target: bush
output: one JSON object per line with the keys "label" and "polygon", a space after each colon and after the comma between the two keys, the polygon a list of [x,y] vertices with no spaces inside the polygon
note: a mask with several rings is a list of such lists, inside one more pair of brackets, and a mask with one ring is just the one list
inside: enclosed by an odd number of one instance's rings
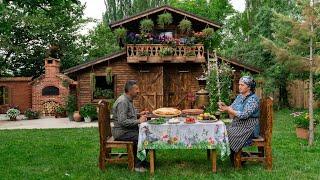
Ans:
{"label": "bush", "polygon": [[97,117],[97,110],[95,106],[91,104],[86,104],[80,108],[80,115],[83,117],[89,117],[93,118]]}
{"label": "bush", "polygon": [[74,113],[77,109],[76,96],[74,95],[69,95],[67,98],[65,105],[66,103],[66,111],[68,114],[69,115]]}
{"label": "bush", "polygon": [[66,109],[64,107],[60,106],[58,106],[55,110],[55,116],[58,117],[65,117],[66,115]]}
{"label": "bush", "polygon": [[40,115],[40,112],[32,110],[33,109],[28,109],[24,112],[26,113],[24,113],[28,120],[37,119],[39,119]]}
{"label": "bush", "polygon": [[191,21],[187,19],[183,19],[182,22],[181,20],[178,26],[181,32],[183,33],[187,33],[191,32],[192,28],[192,23]]}
{"label": "bush", "polygon": [[6,115],[11,119],[16,119],[16,117],[20,115],[20,111],[19,110],[14,108],[9,108],[11,109],[7,110]]}

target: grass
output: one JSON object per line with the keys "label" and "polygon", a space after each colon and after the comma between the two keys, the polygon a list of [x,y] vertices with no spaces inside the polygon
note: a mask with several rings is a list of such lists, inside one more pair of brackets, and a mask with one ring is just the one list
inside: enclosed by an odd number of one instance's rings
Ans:
{"label": "grass", "polygon": [[[97,164],[99,146],[98,131],[96,128],[88,128],[84,129],[32,130],[0,130],[0,179],[146,179],[150,178],[148,173],[141,174],[128,171],[126,165],[114,165],[108,166],[106,172],[102,172],[98,169]],[[320,179],[320,133],[318,127],[316,133],[315,142],[313,147],[307,147],[307,141],[296,139],[294,125],[289,115],[290,111],[286,109],[276,113],[273,131],[273,172],[266,171],[262,165],[254,163],[246,165],[242,170],[236,171],[232,169],[228,160],[224,161],[218,160],[218,173],[214,174],[210,173],[210,162],[206,160],[206,151],[191,150],[157,151],[156,174],[153,179],[250,179]]]}

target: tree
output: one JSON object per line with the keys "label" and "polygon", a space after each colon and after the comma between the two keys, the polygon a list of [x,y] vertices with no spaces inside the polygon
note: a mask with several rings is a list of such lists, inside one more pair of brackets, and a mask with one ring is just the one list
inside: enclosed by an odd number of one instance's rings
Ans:
{"label": "tree", "polygon": [[231,58],[235,58],[241,61],[245,64],[252,65],[264,70],[262,75],[265,79],[264,94],[268,95],[279,89],[279,103],[280,107],[289,107],[288,99],[287,84],[289,80],[290,75],[287,70],[278,64],[274,56],[268,50],[267,52],[261,43],[261,36],[274,40],[273,34],[274,30],[272,27],[273,19],[273,11],[292,16],[298,16],[297,8],[294,1],[273,0],[259,0],[255,1],[251,0],[246,1],[247,6],[243,13],[234,13],[234,15],[228,18],[222,33],[224,38],[222,42],[222,55]]}
{"label": "tree", "polygon": [[120,48],[116,39],[113,33],[109,27],[107,26],[105,22],[100,22],[94,30],[90,31],[87,39],[88,41],[88,55],[87,59],[89,60],[107,55],[120,49]]}
{"label": "tree", "polygon": [[314,138],[314,116],[313,112],[314,98],[313,90],[314,86],[313,80],[316,69],[315,62],[313,61],[320,59],[320,57],[317,53],[316,48],[317,46],[315,42],[318,42],[319,38],[320,22],[320,10],[319,5],[314,5],[313,1],[303,1],[298,5],[302,15],[296,18],[277,13],[276,12],[276,16],[274,26],[275,36],[277,40],[271,40],[267,38],[263,38],[263,43],[265,47],[271,50],[275,55],[277,60],[291,72],[308,72],[309,76],[309,102],[308,106],[309,112],[309,140],[308,142],[310,146],[313,144]]}
{"label": "tree", "polygon": [[49,47],[57,47],[59,50],[58,55],[61,60],[62,65],[62,69],[68,68],[78,64],[83,61],[83,53],[85,49],[83,46],[83,38],[78,32],[83,23],[88,21],[82,18],[84,6],[78,0],[56,0],[52,1],[42,0],[21,0],[9,1],[8,0],[0,4],[0,64],[6,64],[0,71],[3,75],[26,76],[38,76],[44,72],[44,59]]}

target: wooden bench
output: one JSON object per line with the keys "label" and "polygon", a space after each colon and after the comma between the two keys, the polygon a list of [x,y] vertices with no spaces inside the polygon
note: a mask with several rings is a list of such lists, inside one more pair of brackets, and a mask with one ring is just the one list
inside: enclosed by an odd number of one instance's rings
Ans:
{"label": "wooden bench", "polygon": [[[100,140],[100,145],[99,164],[99,168],[104,171],[106,167],[106,163],[112,164],[113,163],[127,163],[129,168],[129,170],[133,171],[134,167],[134,163],[133,144],[132,142],[122,141],[115,141],[111,133],[110,116],[110,112],[109,103],[105,101],[101,101],[98,103],[99,107],[98,120]],[[112,149],[126,149],[126,153],[112,153]]]}
{"label": "wooden bench", "polygon": [[253,139],[253,143],[249,146],[253,146],[258,148],[258,152],[245,152],[250,156],[248,157],[242,157],[241,155],[243,151],[241,150],[235,154],[235,165],[236,169],[240,169],[241,167],[242,162],[251,161],[264,163],[267,169],[270,170],[272,169],[272,154],[271,141],[272,137],[273,115],[273,99],[270,97],[261,100],[260,105],[260,137],[256,139]]}

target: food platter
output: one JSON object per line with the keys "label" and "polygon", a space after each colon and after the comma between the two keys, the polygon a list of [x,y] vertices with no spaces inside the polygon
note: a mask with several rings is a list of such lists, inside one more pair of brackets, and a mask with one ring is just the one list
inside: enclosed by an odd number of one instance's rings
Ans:
{"label": "food platter", "polygon": [[152,113],[157,116],[162,117],[176,117],[180,115],[181,115],[181,111],[175,108],[160,108],[158,109],[153,111]]}
{"label": "food platter", "polygon": [[170,119],[169,119],[167,123],[170,124],[180,124],[181,122],[179,118],[172,118]]}
{"label": "food platter", "polygon": [[198,121],[201,123],[213,123],[219,121],[218,119],[213,119],[211,120],[204,120]]}
{"label": "food platter", "polygon": [[186,109],[182,110],[182,113],[188,115],[198,115],[203,113],[205,111],[202,109]]}
{"label": "food platter", "polygon": [[161,118],[156,118],[149,121],[147,122],[150,124],[156,125],[160,125],[166,123],[166,120],[164,118],[160,117]]}

